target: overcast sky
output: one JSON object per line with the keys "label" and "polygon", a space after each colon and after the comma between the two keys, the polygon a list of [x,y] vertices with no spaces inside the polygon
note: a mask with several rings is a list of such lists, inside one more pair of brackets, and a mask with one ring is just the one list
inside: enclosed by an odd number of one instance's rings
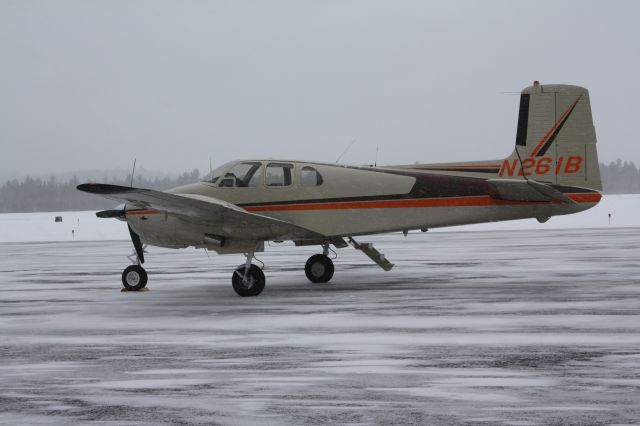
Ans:
{"label": "overcast sky", "polygon": [[209,156],[215,165],[235,158],[278,157],[333,162],[353,139],[357,141],[341,161],[353,164],[373,163],[377,144],[380,164],[498,159],[509,154],[514,145],[519,90],[533,82],[578,84],[590,89],[600,159],[608,162],[619,157],[640,163],[640,1],[373,1],[369,0],[285,1],[0,1],[0,169],[4,173],[47,173],[88,169],[129,168],[134,157],[147,169],[174,172],[209,168]]}

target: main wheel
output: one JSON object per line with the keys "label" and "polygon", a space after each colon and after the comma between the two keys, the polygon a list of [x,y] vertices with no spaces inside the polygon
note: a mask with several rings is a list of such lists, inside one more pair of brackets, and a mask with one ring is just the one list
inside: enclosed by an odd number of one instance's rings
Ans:
{"label": "main wheel", "polygon": [[330,258],[322,254],[317,254],[310,257],[306,263],[305,268],[305,274],[310,281],[314,283],[325,283],[330,281],[334,273],[334,265]]}
{"label": "main wheel", "polygon": [[244,297],[258,296],[264,289],[265,285],[265,277],[263,271],[257,266],[252,264],[250,267],[245,280],[244,281],[245,269],[246,269],[244,265],[237,268],[233,274],[232,279],[233,288],[239,296]]}
{"label": "main wheel", "polygon": [[138,265],[131,265],[124,270],[122,274],[122,282],[127,291],[138,291],[145,287],[147,283],[148,278],[145,269]]}

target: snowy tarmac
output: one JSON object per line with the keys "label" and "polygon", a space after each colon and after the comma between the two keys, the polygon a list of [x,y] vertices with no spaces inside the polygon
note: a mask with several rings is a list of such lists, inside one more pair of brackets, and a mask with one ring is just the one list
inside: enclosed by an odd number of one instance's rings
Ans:
{"label": "snowy tarmac", "polygon": [[340,249],[333,281],[328,284],[309,284],[302,270],[305,261],[317,248],[271,247],[260,257],[266,264],[267,288],[258,298],[237,298],[230,285],[231,270],[243,261],[240,256],[206,256],[203,251],[150,248],[145,265],[150,275],[149,292],[121,293],[120,275],[132,246],[126,241],[100,241],[4,243],[0,252],[0,424],[85,424],[94,420],[108,425],[211,424],[635,424],[640,423],[640,228],[608,228],[592,229],[453,232],[382,236],[369,239],[397,265],[387,274],[354,249]]}

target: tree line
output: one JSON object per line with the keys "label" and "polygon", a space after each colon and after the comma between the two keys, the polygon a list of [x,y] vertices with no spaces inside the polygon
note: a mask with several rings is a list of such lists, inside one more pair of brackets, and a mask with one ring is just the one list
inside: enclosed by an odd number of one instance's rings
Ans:
{"label": "tree line", "polygon": [[604,192],[608,194],[613,194],[632,193],[636,194],[640,193],[640,171],[633,162],[618,160],[607,165],[600,163],[601,178],[603,182]]}
{"label": "tree line", "polygon": [[[66,211],[99,210],[113,208],[115,202],[101,197],[80,192],[76,188],[81,182],[75,177],[64,181],[52,176],[47,179],[34,178],[28,177],[20,181],[16,179],[5,182],[0,189],[0,213],[51,211]],[[632,193],[640,193],[640,171],[634,162],[618,160],[609,164],[600,164],[601,175],[605,193],[609,194]],[[176,177],[148,178],[138,175],[134,180],[134,186],[159,190],[163,190],[199,181],[201,177],[199,170],[195,169],[190,172],[186,172]],[[129,186],[131,182],[131,174],[122,179],[109,179],[105,178],[99,182],[117,185]]]}
{"label": "tree line", "polygon": [[[28,177],[21,181],[16,179],[5,182],[0,189],[0,213],[51,211],[67,211],[100,210],[112,208],[118,203],[99,196],[85,193],[75,189],[81,182],[75,177],[64,181],[58,180],[54,175],[47,179],[34,178]],[[196,182],[201,178],[199,170],[195,169],[193,171],[184,173],[174,178],[169,177],[149,179],[138,175],[133,182],[134,186],[158,190],[163,190]],[[126,186],[131,186],[131,174],[122,179],[112,179],[104,178],[98,182]]]}

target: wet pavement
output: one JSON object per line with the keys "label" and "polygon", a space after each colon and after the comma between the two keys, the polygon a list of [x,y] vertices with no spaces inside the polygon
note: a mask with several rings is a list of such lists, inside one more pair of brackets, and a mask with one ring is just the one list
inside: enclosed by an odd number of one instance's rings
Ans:
{"label": "wet pavement", "polygon": [[638,424],[640,419],[640,228],[608,228],[596,229],[431,233],[369,237],[397,266],[390,272],[383,272],[359,251],[339,249],[334,279],[328,284],[309,284],[303,273],[304,261],[318,249],[277,245],[258,257],[266,264],[267,287],[259,298],[237,298],[231,287],[231,271],[244,260],[240,256],[206,256],[205,251],[149,248],[146,265],[149,275],[149,292],[121,293],[120,275],[131,249],[130,242],[4,243],[0,252],[0,424],[83,424],[93,421],[109,424],[511,424]]}

